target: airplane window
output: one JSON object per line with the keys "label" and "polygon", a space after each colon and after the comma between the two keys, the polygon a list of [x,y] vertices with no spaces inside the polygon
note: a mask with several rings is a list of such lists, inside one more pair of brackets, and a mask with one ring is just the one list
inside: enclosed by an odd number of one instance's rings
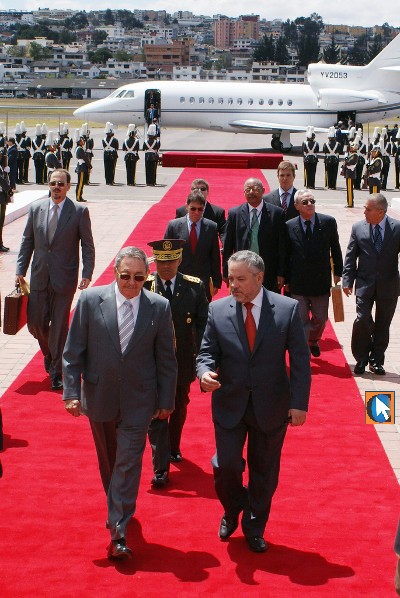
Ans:
{"label": "airplane window", "polygon": [[209,99],[209,103],[212,104],[214,103],[214,98],[210,97]]}
{"label": "airplane window", "polygon": [[263,105],[264,104],[264,100],[262,99],[259,100],[259,105]]}
{"label": "airplane window", "polygon": [[126,90],[123,90],[119,92],[116,96],[116,97],[120,98],[124,96],[126,92]]}
{"label": "airplane window", "polygon": [[268,105],[271,105],[269,106],[273,105],[273,99],[269,99],[268,101]]}
{"label": "airplane window", "polygon": [[293,102],[290,98],[287,102],[287,103],[290,107],[293,103]]}
{"label": "airplane window", "polygon": [[199,98],[199,102],[200,104],[204,103],[204,98],[202,97]]}
{"label": "airplane window", "polygon": [[219,104],[223,104],[223,98],[218,98],[218,102]]}
{"label": "airplane window", "polygon": [[131,98],[135,96],[134,90],[128,90],[125,96],[123,97],[127,98]]}
{"label": "airplane window", "polygon": [[180,97],[180,103],[184,103],[185,101],[185,97]]}
{"label": "airplane window", "polygon": [[240,98],[237,99],[237,104],[240,105],[242,104],[242,99]]}
{"label": "airplane window", "polygon": [[283,104],[283,100],[281,99],[278,100],[278,105],[282,106]]}
{"label": "airplane window", "polygon": [[249,98],[248,100],[248,104],[251,105],[253,104],[253,99]]}
{"label": "airplane window", "polygon": [[233,99],[232,98],[228,98],[228,105],[232,105],[233,103]]}
{"label": "airplane window", "polygon": [[195,98],[194,97],[190,97],[189,101],[193,104],[195,102]]}

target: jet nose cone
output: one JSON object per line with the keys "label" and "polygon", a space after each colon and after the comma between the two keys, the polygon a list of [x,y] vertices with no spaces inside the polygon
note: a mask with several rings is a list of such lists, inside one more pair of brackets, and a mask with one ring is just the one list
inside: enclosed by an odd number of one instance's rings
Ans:
{"label": "jet nose cone", "polygon": [[80,107],[76,109],[73,113],[74,116],[79,116],[83,115],[85,111],[84,107]]}

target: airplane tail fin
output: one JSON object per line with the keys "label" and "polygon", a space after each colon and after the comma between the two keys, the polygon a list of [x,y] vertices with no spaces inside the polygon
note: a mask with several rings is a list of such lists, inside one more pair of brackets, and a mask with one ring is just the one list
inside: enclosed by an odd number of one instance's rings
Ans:
{"label": "airplane tail fin", "polygon": [[366,66],[370,69],[380,69],[384,68],[389,69],[392,67],[400,67],[400,33]]}

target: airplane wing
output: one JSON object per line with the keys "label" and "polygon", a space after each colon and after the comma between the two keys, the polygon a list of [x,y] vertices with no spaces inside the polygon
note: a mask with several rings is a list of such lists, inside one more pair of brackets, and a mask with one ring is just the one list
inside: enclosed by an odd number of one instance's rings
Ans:
{"label": "airplane wing", "polygon": [[[270,133],[276,131],[302,132],[306,132],[308,128],[307,126],[273,123],[251,120],[236,120],[230,122],[229,125],[236,128],[240,130],[257,131],[262,131],[266,133]],[[315,132],[327,132],[328,128],[313,127]]]}

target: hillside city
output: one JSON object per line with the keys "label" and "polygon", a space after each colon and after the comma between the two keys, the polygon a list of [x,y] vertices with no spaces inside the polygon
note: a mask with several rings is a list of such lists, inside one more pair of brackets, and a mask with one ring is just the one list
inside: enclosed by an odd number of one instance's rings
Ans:
{"label": "hillside city", "polygon": [[307,65],[321,60],[327,63],[366,64],[400,31],[386,23],[369,28],[336,24],[325,24],[317,13],[293,21],[276,19],[271,21],[254,14],[232,18],[219,14],[211,16],[197,15],[189,11],[180,11],[170,14],[163,10],[108,10],[87,12],[42,8],[36,11],[0,10],[0,98],[20,97],[94,99],[103,97],[122,85],[121,80],[229,80],[258,82],[297,83],[307,82]]}

